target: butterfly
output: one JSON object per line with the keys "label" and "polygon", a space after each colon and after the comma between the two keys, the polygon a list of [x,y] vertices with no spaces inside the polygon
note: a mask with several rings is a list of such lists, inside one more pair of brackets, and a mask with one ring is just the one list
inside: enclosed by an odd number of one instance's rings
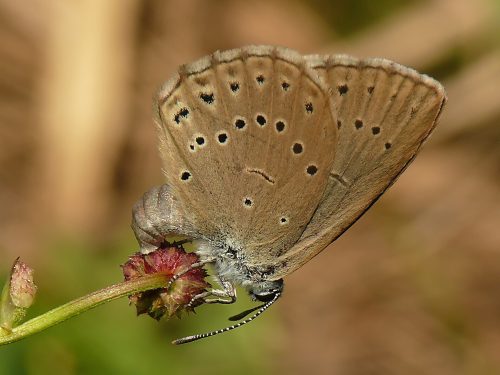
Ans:
{"label": "butterfly", "polygon": [[[263,303],[251,317],[227,328],[174,341],[180,344],[234,329],[256,318],[282,295],[283,278],[299,268],[324,249],[350,227],[395,181],[411,162],[433,130],[446,101],[445,91],[437,81],[406,67],[384,59],[358,59],[344,55],[302,55],[288,48],[261,45],[216,52],[195,62],[181,67],[176,75],[165,83],[156,96],[154,110],[166,183],[147,192],[134,208],[133,229],[144,253],[152,251],[168,236],[182,236],[193,240],[201,261],[196,266],[212,263],[220,287],[196,297],[207,303],[233,303],[236,299],[236,285],[244,287],[253,299]],[[248,311],[234,318],[242,318],[252,311]]]}

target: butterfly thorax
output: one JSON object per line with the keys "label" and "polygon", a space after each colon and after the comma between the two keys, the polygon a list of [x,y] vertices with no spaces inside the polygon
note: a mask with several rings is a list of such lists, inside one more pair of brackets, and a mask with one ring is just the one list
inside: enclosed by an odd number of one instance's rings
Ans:
{"label": "butterfly thorax", "polygon": [[272,280],[273,273],[273,267],[262,265],[251,265],[245,257],[244,252],[237,248],[227,244],[219,245],[215,245],[205,241],[198,241],[196,252],[202,260],[213,259],[213,263],[216,273],[220,279],[229,282],[233,285],[238,285],[244,287],[252,298],[262,301],[266,301],[266,296],[271,296],[277,291],[281,291],[283,287],[283,283],[282,279]]}

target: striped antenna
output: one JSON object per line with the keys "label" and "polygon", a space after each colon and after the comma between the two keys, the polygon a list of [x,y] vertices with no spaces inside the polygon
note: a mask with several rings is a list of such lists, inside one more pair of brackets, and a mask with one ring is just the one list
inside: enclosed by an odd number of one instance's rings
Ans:
{"label": "striped antenna", "polygon": [[225,328],[210,332],[206,333],[189,336],[179,339],[172,341],[172,344],[178,345],[187,343],[199,340],[205,338],[217,335],[218,334],[230,331],[240,327],[250,322],[259,316],[265,311],[273,304],[277,301],[281,294],[280,292],[276,292],[272,300],[263,305],[255,314],[248,318],[234,325]]}

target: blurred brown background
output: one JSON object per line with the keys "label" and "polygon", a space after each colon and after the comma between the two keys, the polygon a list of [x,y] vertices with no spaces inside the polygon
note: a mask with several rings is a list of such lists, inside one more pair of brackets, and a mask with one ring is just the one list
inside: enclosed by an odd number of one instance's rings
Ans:
{"label": "blurred brown background", "polygon": [[500,374],[500,23],[500,3],[495,0],[358,1],[200,0],[0,0],[0,273],[5,274],[18,254],[36,269],[40,290],[34,314],[122,278],[118,267],[136,247],[129,225],[132,204],[144,191],[163,181],[150,109],[153,93],[180,65],[217,50],[262,43],[284,45],[306,53],[348,53],[360,57],[375,56],[388,58],[434,76],[444,84],[450,98],[437,130],[415,162],[386,195],[353,228],[327,250],[287,279],[285,297],[268,316],[237,332],[180,348],[171,347],[169,341],[176,336],[226,326],[225,318],[243,307],[203,306],[195,317],[158,324],[145,318],[136,319],[123,300],[0,351],[0,374],[82,373],[148,373],[152,371],[194,373],[274,373],[287,370],[291,374]]}

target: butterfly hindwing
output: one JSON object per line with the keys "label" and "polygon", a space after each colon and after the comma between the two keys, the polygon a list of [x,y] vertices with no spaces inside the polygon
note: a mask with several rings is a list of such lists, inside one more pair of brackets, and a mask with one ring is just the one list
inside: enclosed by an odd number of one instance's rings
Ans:
{"label": "butterfly hindwing", "polygon": [[335,105],[335,119],[338,131],[338,143],[328,183],[318,208],[297,243],[275,263],[281,265],[274,277],[279,278],[292,272],[321,251],[347,229],[375,202],[406,168],[416,155],[420,147],[433,130],[446,99],[444,90],[438,82],[413,70],[383,59],[358,60],[347,56],[309,56],[308,61],[326,83]]}

